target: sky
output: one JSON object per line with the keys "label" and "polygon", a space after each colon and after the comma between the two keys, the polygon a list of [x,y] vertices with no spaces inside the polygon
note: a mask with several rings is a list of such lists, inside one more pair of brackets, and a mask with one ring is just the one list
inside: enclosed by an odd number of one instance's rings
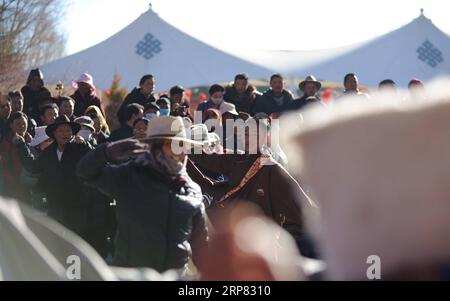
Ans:
{"label": "sky", "polygon": [[224,49],[243,48],[241,49],[306,50],[323,49],[349,45],[377,37],[405,25],[420,15],[420,9],[424,8],[424,14],[443,31],[450,35],[450,1],[446,0],[320,0],[157,0],[64,0],[68,3],[66,16],[60,27],[67,37],[67,54],[72,54],[101,42],[127,26],[148,9],[151,1],[153,10],[169,23],[187,33],[209,44]]}

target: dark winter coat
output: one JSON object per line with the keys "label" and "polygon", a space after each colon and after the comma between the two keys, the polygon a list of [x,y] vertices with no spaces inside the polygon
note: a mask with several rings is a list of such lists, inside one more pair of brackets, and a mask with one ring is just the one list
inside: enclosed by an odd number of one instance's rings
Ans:
{"label": "dark winter coat", "polygon": [[275,113],[282,113],[288,111],[293,101],[293,94],[286,90],[282,90],[282,94],[283,100],[281,105],[276,102],[274,98],[275,98],[273,91],[269,88],[255,104],[254,110],[254,114],[262,112],[268,115]]}
{"label": "dark winter coat", "polygon": [[27,85],[20,89],[24,97],[23,111],[28,117],[33,119],[37,121],[41,119],[40,118],[39,103],[43,100],[51,98],[51,93],[47,88],[43,87],[38,91],[33,90]]}
{"label": "dark winter coat", "polygon": [[133,128],[129,127],[128,125],[124,124],[119,128],[113,131],[110,136],[108,141],[113,142],[121,140],[126,139],[133,137]]}
{"label": "dark winter coat", "polygon": [[75,116],[78,117],[83,116],[85,112],[88,107],[93,105],[98,107],[101,111],[104,117],[105,113],[100,98],[93,94],[87,96],[87,99],[84,98],[79,91],[78,89],[71,97],[75,100],[74,113]]}
{"label": "dark winter coat", "polygon": [[25,167],[29,172],[40,175],[36,189],[47,194],[48,210],[49,216],[53,218],[85,239],[88,229],[88,214],[90,203],[85,194],[85,188],[75,173],[77,162],[92,149],[87,143],[77,144],[73,140],[65,146],[61,161],[58,161],[57,152],[57,143],[55,142],[47,148],[36,158],[31,153],[27,145],[20,141],[17,146]]}
{"label": "dark winter coat", "polygon": [[142,93],[141,88],[134,88],[125,98],[119,109],[118,113],[117,114],[118,119],[121,124],[125,123],[126,121],[124,117],[124,112],[126,107],[131,104],[134,103],[144,106],[149,103],[155,102],[156,98],[151,94],[147,97]]}
{"label": "dark winter coat", "polygon": [[238,112],[244,112],[253,115],[255,114],[254,109],[255,105],[259,100],[261,96],[261,93],[257,91],[255,87],[250,85],[244,95],[239,96],[234,86],[230,86],[226,87],[224,96],[224,100],[231,103],[235,105]]}
{"label": "dark winter coat", "polygon": [[130,267],[150,267],[160,272],[172,269],[184,269],[192,252],[194,262],[197,266],[199,260],[200,250],[204,250],[207,246],[208,235],[206,223],[206,216],[200,187],[196,184],[186,175],[178,181],[169,182],[164,176],[149,166],[143,166],[136,161],[132,161],[119,165],[108,165],[105,153],[107,145],[101,145],[80,161],[77,171],[80,178],[90,185],[96,187],[117,201],[117,234],[115,242],[115,255],[113,264],[117,266]]}
{"label": "dark winter coat", "polygon": [[[290,111],[294,111],[302,109],[309,104],[314,102],[311,102],[307,100],[310,97],[306,96],[302,96],[301,98],[295,99],[292,103],[289,108]],[[318,99],[317,95],[316,98]]]}

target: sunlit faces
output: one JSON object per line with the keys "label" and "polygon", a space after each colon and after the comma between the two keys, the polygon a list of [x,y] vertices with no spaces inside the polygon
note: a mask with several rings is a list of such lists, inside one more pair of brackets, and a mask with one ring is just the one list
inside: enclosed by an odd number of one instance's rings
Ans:
{"label": "sunlit faces", "polygon": [[23,111],[23,99],[19,96],[15,96],[11,97],[11,108],[12,112],[19,112]]}
{"label": "sunlit faces", "polygon": [[357,76],[353,75],[349,76],[348,76],[344,84],[345,90],[348,91],[358,91],[358,80]]}
{"label": "sunlit faces", "polygon": [[242,79],[238,79],[234,84],[236,90],[238,94],[244,94],[248,88],[248,80]]}
{"label": "sunlit faces", "polygon": [[78,82],[78,88],[79,92],[83,95],[90,94],[92,91],[92,87],[88,84],[84,82]]}
{"label": "sunlit faces", "polygon": [[74,103],[71,99],[67,99],[62,101],[59,107],[59,114],[62,115],[67,115],[65,116],[70,117],[73,115],[74,111]]}
{"label": "sunlit faces", "polygon": [[71,139],[73,135],[73,132],[71,127],[67,124],[60,124],[56,129],[53,134],[55,139],[59,146],[60,145],[64,145],[68,143]]}
{"label": "sunlit faces", "polygon": [[12,133],[17,133],[19,136],[24,137],[27,130],[27,125],[28,127],[27,119],[24,117],[20,117],[22,118],[15,119],[11,124],[11,129]]}
{"label": "sunlit faces", "polygon": [[58,116],[58,109],[54,107],[50,107],[46,109],[41,117],[42,122],[47,126],[53,124]]}
{"label": "sunlit faces", "polygon": [[171,95],[171,97],[172,101],[176,104],[181,104],[183,103],[184,95],[185,97],[185,92],[181,92],[183,93],[179,93]]}
{"label": "sunlit faces", "polygon": [[133,133],[134,137],[138,140],[142,140],[146,138],[147,134],[148,125],[148,121],[144,120],[139,120],[141,121],[136,122],[133,129]]}
{"label": "sunlit faces", "polygon": [[280,77],[274,77],[270,82],[270,84],[271,88],[275,95],[281,95],[284,87],[284,83],[282,78]]}
{"label": "sunlit faces", "polygon": [[11,113],[11,104],[10,102],[6,102],[2,104],[0,104],[0,118],[3,120],[7,120],[9,117]]}
{"label": "sunlit faces", "polygon": [[313,82],[307,82],[306,84],[305,82],[303,89],[305,96],[310,97],[315,96],[318,91],[317,86],[317,84]]}
{"label": "sunlit faces", "polygon": [[188,146],[183,144],[183,142],[180,142],[179,146],[180,146],[177,150],[177,152],[174,152],[172,148],[173,147],[172,140],[165,140],[162,146],[162,150],[165,156],[169,157],[178,162],[184,163],[186,159],[186,153],[180,150],[184,149]]}
{"label": "sunlit faces", "polygon": [[149,95],[154,91],[155,83],[154,79],[147,79],[140,87],[144,95]]}

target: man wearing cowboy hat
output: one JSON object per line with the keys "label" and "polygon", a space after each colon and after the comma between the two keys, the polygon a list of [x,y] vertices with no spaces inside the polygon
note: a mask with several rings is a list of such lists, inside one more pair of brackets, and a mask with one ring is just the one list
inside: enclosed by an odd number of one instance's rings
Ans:
{"label": "man wearing cowboy hat", "polygon": [[[81,160],[77,168],[78,176],[92,186],[96,187],[117,201],[117,223],[116,246],[113,265],[125,267],[149,267],[161,272],[172,269],[186,270],[188,259],[192,255],[194,264],[198,265],[200,252],[207,247],[208,235],[205,210],[200,187],[186,173],[186,145],[204,145],[187,137],[182,117],[164,116],[149,121],[147,139],[143,142],[131,139],[124,140],[100,146]],[[107,163],[131,158],[133,159],[121,165],[112,165]]]}
{"label": "man wearing cowboy hat", "polygon": [[55,123],[47,127],[45,131],[48,137],[55,141],[44,150],[37,157],[32,154],[29,148],[21,138],[17,146],[22,158],[24,167],[31,173],[35,174],[39,174],[37,188],[47,194],[48,210],[48,215],[85,239],[88,235],[90,231],[87,226],[87,214],[89,205],[85,197],[82,183],[77,178],[75,173],[76,165],[81,158],[92,149],[87,143],[80,140],[76,141],[74,136],[80,129],[80,125],[69,120],[67,116],[63,115],[56,118]]}
{"label": "man wearing cowboy hat", "polygon": [[290,110],[298,110],[310,103],[317,102],[321,100],[317,95],[318,91],[321,89],[322,85],[313,75],[310,75],[305,78],[305,80],[299,83],[299,88],[303,93],[302,97],[294,100],[290,107]]}

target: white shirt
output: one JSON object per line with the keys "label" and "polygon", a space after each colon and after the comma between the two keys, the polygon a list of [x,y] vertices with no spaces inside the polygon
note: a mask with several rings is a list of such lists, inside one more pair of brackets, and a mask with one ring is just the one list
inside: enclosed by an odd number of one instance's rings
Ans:
{"label": "white shirt", "polygon": [[60,162],[61,162],[62,157],[63,153],[63,152],[58,149],[56,151],[59,163]]}

